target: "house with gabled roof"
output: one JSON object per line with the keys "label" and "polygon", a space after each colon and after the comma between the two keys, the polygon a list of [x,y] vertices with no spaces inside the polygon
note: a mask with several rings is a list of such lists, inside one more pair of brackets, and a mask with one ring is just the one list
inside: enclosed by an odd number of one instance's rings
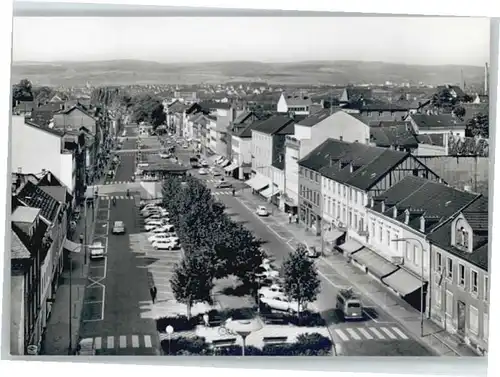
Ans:
{"label": "house with gabled roof", "polygon": [[411,123],[413,129],[416,134],[432,134],[455,135],[461,137],[465,137],[466,125],[464,121],[452,114],[410,114],[405,120]]}
{"label": "house with gabled roof", "polygon": [[436,181],[440,179],[436,174],[409,153],[357,143],[349,143],[333,139],[328,139],[299,161],[299,220],[318,234],[322,233],[324,225],[339,230],[329,242],[333,243],[337,239],[345,236],[347,243],[340,248],[348,253],[369,244],[366,216],[366,206],[371,198],[380,195],[408,175],[420,176]]}
{"label": "house with gabled roof", "polygon": [[340,97],[340,102],[344,104],[354,102],[358,102],[362,100],[369,100],[373,99],[373,90],[369,88],[352,87],[350,86],[344,89]]}
{"label": "house with gabled roof", "polygon": [[68,130],[79,130],[82,126],[89,130],[92,134],[96,134],[98,132],[97,127],[97,118],[90,111],[80,104],[77,104],[69,108],[62,110],[57,113],[53,115],[54,123],[54,128],[65,131]]}
{"label": "house with gabled roof", "polygon": [[427,238],[429,244],[431,265],[429,293],[429,315],[432,320],[441,326],[444,331],[457,336],[477,353],[481,355],[487,355],[489,335],[489,307],[490,303],[489,266],[489,224],[488,197],[481,196],[470,204],[464,207],[431,233]]}
{"label": "house with gabled roof", "polygon": [[401,121],[380,121],[371,125],[370,126],[370,144],[380,147],[389,148],[402,151],[413,152],[418,149],[419,143],[411,125],[409,122]]}
{"label": "house with gabled roof", "polygon": [[296,115],[310,115],[310,108],[313,104],[312,100],[309,96],[300,94],[282,92],[277,104],[277,113],[292,113]]}
{"label": "house with gabled roof", "polygon": [[[430,287],[433,271],[436,267],[428,240],[434,232],[463,210],[480,198],[479,194],[458,190],[444,183],[429,180],[421,177],[407,176],[389,189],[379,195],[372,198],[366,207],[367,213],[368,229],[371,251],[377,255],[378,264],[387,266],[383,276],[377,276],[389,288],[419,310],[429,313],[432,302]],[[379,269],[373,261],[368,261],[367,252],[360,254],[356,253],[351,257],[368,271]]]}

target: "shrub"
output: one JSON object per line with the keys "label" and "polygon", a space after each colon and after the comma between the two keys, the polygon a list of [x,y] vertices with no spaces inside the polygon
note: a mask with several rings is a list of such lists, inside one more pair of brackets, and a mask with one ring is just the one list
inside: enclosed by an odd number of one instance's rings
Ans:
{"label": "shrub", "polygon": [[329,353],[332,347],[332,343],[330,339],[318,333],[308,333],[306,334],[302,334],[297,337],[297,341],[293,344],[296,348],[296,352],[301,354],[316,355],[321,351]]}
{"label": "shrub", "polygon": [[161,345],[163,350],[166,355],[184,355],[188,354],[195,355],[200,355],[207,354],[208,347],[206,343],[205,338],[194,336],[196,337],[185,337],[181,336],[170,340],[170,345],[168,340],[162,340]]}
{"label": "shrub", "polygon": [[[214,351],[214,354],[222,356],[241,356],[242,354],[242,347],[238,345],[230,345],[232,346],[221,347]],[[246,346],[245,349],[245,355],[248,356],[258,356],[262,355],[262,351],[258,348],[253,346]]]}
{"label": "shrub", "polygon": [[189,319],[184,315],[179,315],[172,317],[163,317],[156,320],[157,326],[157,331],[161,332],[165,332],[168,325],[172,326],[175,332],[189,331],[194,329],[200,322],[200,320],[198,316]]}

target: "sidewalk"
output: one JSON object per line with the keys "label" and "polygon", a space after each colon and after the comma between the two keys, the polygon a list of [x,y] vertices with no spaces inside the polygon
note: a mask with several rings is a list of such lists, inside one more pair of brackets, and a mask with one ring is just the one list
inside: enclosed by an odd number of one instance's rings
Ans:
{"label": "sidewalk", "polygon": [[[61,281],[56,293],[56,297],[52,309],[50,317],[47,323],[44,343],[42,347],[44,355],[68,355],[68,349],[70,345],[69,331],[71,322],[71,348],[74,350],[78,338],[80,323],[80,319],[85,288],[88,283],[87,277],[88,273],[89,259],[85,265],[85,254],[83,250],[81,252],[72,254],[71,273],[71,287],[70,284],[70,276],[69,267],[65,265],[65,268],[60,277]],[[74,233],[72,240],[79,243],[79,235],[84,233],[85,221],[87,221],[87,237],[86,244],[91,243],[94,230],[94,216],[92,215],[92,206],[87,207],[87,216],[81,218]],[[98,200],[94,208],[97,209]]]}
{"label": "sidewalk", "polygon": [[[342,254],[329,250],[325,246],[325,255],[321,257],[321,261],[350,282],[355,290],[370,298],[418,340],[425,345],[431,348],[441,356],[478,356],[475,352],[461,341],[458,337],[448,333],[429,319],[424,319],[424,336],[421,338],[421,314],[402,299],[390,293],[381,282],[377,281],[366,274],[360,274],[356,267],[348,263]],[[293,234],[296,242],[302,242],[321,250],[321,238],[306,230],[304,224],[289,223],[288,215],[274,206],[272,218],[281,226]],[[256,205],[265,205],[270,209],[271,205],[263,199],[251,193],[250,189],[238,191],[238,196],[243,199],[251,201]],[[378,292],[368,291],[366,287],[372,287],[377,284],[381,288]]]}

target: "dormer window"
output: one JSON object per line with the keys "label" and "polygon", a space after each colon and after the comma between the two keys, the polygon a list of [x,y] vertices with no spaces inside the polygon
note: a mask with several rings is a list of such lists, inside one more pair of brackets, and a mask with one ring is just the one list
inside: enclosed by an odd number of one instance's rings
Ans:
{"label": "dormer window", "polygon": [[468,231],[462,226],[463,227],[457,227],[456,232],[456,246],[466,249],[469,249],[469,239],[470,239]]}

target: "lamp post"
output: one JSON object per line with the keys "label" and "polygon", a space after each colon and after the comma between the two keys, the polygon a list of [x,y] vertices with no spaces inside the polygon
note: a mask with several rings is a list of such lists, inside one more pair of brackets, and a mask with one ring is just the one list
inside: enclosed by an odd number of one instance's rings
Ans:
{"label": "lamp post", "polygon": [[171,353],[171,337],[174,332],[174,328],[170,325],[169,324],[166,328],[166,332],[168,336],[168,355],[172,354]]}
{"label": "lamp post", "polygon": [[421,337],[425,336],[424,335],[424,282],[425,284],[424,275],[424,245],[419,239],[410,237],[408,238],[397,238],[392,240],[392,242],[400,242],[413,241],[418,243],[420,247],[421,261],[421,272],[420,307],[421,321],[420,325],[421,329]]}
{"label": "lamp post", "polygon": [[257,318],[245,320],[235,320],[227,319],[225,326],[229,331],[234,333],[240,335],[242,339],[242,356],[245,356],[246,338],[252,333],[261,330],[263,327],[262,322]]}

